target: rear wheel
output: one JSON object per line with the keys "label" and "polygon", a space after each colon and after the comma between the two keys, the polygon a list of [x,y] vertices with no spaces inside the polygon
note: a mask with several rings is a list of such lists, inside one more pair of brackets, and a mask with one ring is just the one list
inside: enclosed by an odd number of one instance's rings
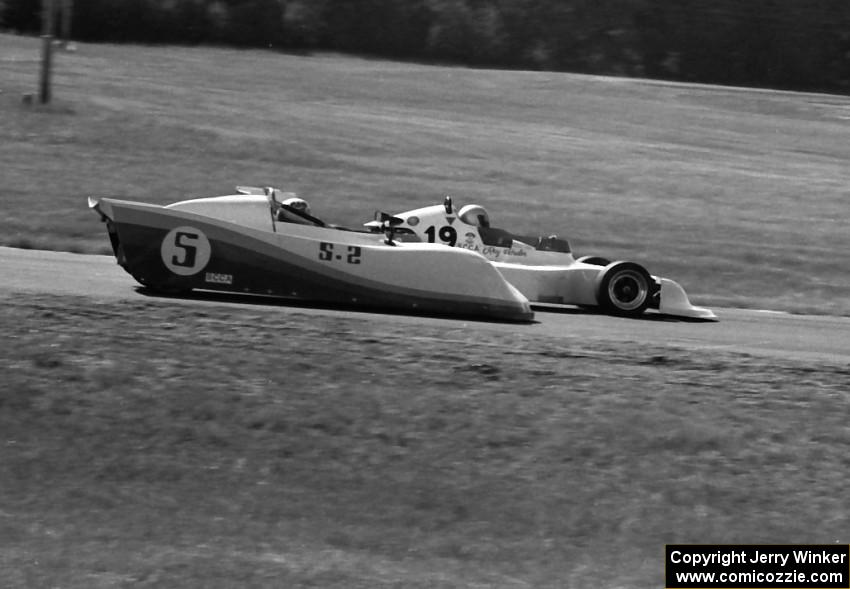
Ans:
{"label": "rear wheel", "polygon": [[615,262],[607,266],[600,276],[597,289],[597,300],[599,305],[605,312],[615,315],[631,317],[641,316],[650,304],[652,279],[647,270],[640,265],[632,262]]}

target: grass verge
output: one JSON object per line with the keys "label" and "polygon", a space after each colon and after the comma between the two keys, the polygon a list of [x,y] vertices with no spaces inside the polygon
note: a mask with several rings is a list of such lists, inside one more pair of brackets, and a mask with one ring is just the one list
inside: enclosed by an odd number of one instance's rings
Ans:
{"label": "grass verge", "polygon": [[849,542],[850,512],[844,500],[850,441],[844,418],[850,381],[849,367],[648,346],[517,337],[508,343],[501,335],[459,327],[418,326],[415,333],[392,332],[367,321],[208,306],[200,310],[158,302],[122,304],[38,295],[0,305],[2,394],[0,398],[0,559],[5,586],[112,587],[116,586],[529,587],[598,586],[658,587],[662,582],[663,543],[758,543]]}

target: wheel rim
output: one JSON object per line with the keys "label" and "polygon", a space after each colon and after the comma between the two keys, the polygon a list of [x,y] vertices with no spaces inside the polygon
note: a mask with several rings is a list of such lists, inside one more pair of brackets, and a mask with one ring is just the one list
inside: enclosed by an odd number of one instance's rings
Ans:
{"label": "wheel rim", "polygon": [[612,277],[608,285],[608,293],[610,301],[618,308],[624,311],[630,311],[635,310],[641,307],[645,301],[648,295],[649,288],[644,276],[635,271],[629,270],[623,270]]}

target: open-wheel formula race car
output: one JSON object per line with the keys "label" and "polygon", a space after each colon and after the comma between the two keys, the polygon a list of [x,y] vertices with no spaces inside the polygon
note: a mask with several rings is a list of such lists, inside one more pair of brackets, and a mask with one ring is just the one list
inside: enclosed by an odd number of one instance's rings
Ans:
{"label": "open-wheel formula race car", "polygon": [[[671,279],[653,276],[640,264],[629,261],[613,261],[597,256],[574,257],[568,241],[555,236],[519,235],[491,226],[488,212],[479,205],[469,204],[456,210],[449,196],[444,203],[393,215],[396,234],[431,243],[439,243],[479,253],[489,260],[509,282],[539,308],[548,305],[571,305],[585,307],[595,307],[608,314],[633,317],[642,315],[647,309],[654,309],[665,315],[702,320],[717,320],[716,315],[711,310],[692,305],[682,287]],[[374,221],[367,224],[377,228],[381,222]]]}
{"label": "open-wheel formula race car", "polygon": [[491,227],[484,209],[471,204],[456,211],[449,197],[444,203],[392,216],[382,212],[358,230],[328,224],[312,214],[305,200],[273,188],[237,187],[238,194],[186,200],[165,206],[108,198],[89,199],[89,205],[105,222],[117,262],[142,285],[159,292],[178,293],[196,289],[268,296],[379,309],[474,317],[510,321],[532,321],[531,304],[597,307],[613,315],[638,316],[650,308],[668,315],[708,320],[717,318],[710,310],[692,306],[680,285],[668,279],[651,276],[642,266],[632,262],[610,262],[596,258],[574,258],[566,241],[555,237],[518,236]]}

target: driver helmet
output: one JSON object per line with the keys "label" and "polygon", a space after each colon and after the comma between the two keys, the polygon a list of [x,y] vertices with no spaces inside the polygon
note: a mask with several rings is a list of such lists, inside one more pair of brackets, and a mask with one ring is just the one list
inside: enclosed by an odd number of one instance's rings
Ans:
{"label": "driver helmet", "polygon": [[[280,195],[289,197],[279,201],[282,205],[286,205],[298,211],[308,215],[312,215],[308,202],[298,197],[291,193],[284,193]],[[298,223],[309,224],[309,221],[298,215],[294,214],[282,207],[278,211],[278,220]]]}
{"label": "driver helmet", "polygon": [[490,226],[489,216],[484,208],[478,205],[470,204],[461,208],[458,215],[461,220],[466,223],[478,227],[489,228]]}

